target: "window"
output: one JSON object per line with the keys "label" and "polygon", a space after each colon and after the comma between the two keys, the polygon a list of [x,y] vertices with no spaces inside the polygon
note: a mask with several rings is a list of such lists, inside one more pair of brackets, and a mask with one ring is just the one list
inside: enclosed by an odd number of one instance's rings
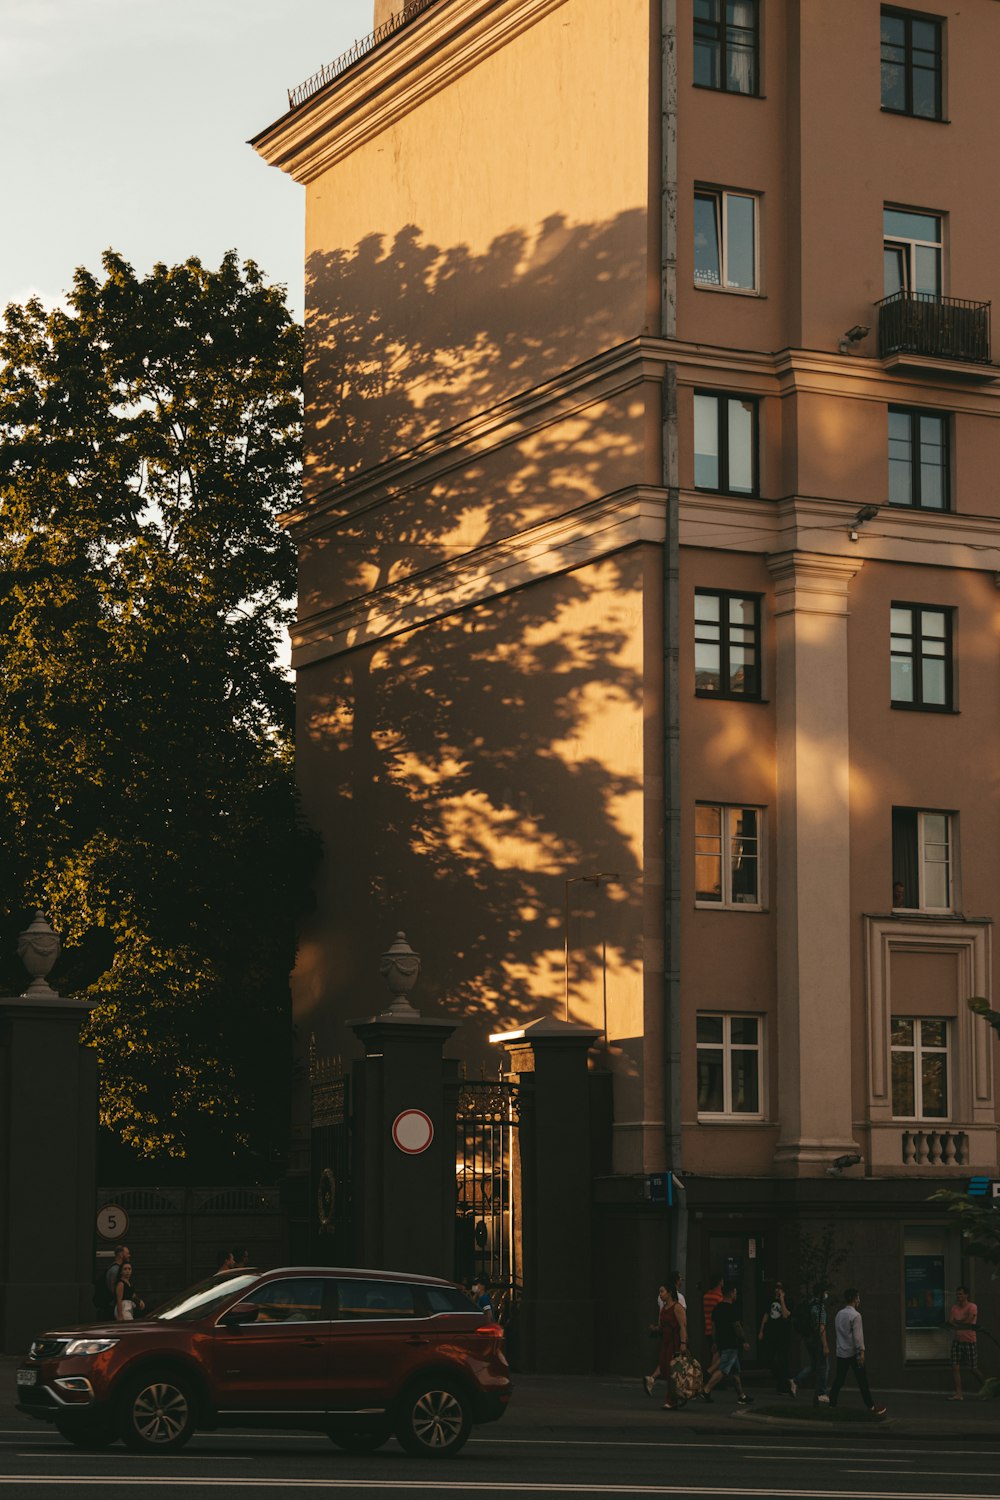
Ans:
{"label": "window", "polygon": [[755,495],[757,491],[757,401],[752,398],[696,392],[694,398],[695,484],[697,488],[728,493]]}
{"label": "window", "polygon": [[948,1059],[948,1021],[943,1018],[893,1016],[891,1022],[892,1109],[894,1117],[910,1119],[947,1119],[949,1114]]}
{"label": "window", "polygon": [[694,81],[697,86],[754,96],[758,91],[758,57],[759,11],[758,0],[694,0]]}
{"label": "window", "polygon": [[889,502],[893,505],[943,510],[950,506],[949,418],[943,414],[890,406],[888,412]]}
{"label": "window", "polygon": [[940,216],[905,209],[886,206],[884,210],[884,296],[891,296],[903,290],[926,300],[937,300],[942,294],[943,221]]}
{"label": "window", "polygon": [[884,110],[933,119],[942,119],[942,23],[938,20],[884,8],[881,12],[881,105]]}
{"label": "window", "polygon": [[338,1318],[345,1320],[363,1320],[405,1318],[413,1318],[416,1312],[413,1289],[405,1284],[389,1281],[350,1280],[338,1282]]}
{"label": "window", "polygon": [[890,613],[891,699],[893,707],[909,707],[930,710],[949,710],[952,706],[951,640],[951,610],[893,602]]}
{"label": "window", "polygon": [[953,818],[948,812],[892,808],[893,907],[898,908],[933,911],[951,911],[953,903],[953,877],[952,868]]}
{"label": "window", "polygon": [[724,591],[697,590],[695,594],[695,688],[697,694],[754,699],[760,697],[760,596],[746,596]]}
{"label": "window", "polygon": [[757,199],[754,195],[721,189],[698,189],[695,194],[694,233],[695,263],[694,278],[697,285],[740,291],[755,291],[757,287]]}
{"label": "window", "polygon": [[269,1283],[253,1290],[244,1300],[258,1306],[257,1323],[281,1322],[301,1322],[322,1320],[325,1281],[318,1278],[292,1278]]}
{"label": "window", "polygon": [[700,1013],[697,1019],[697,1060],[698,1116],[761,1117],[761,1019],[753,1016]]}
{"label": "window", "polygon": [[763,819],[762,809],[720,805],[697,804],[695,812],[695,902],[726,907],[761,907],[761,827]]}

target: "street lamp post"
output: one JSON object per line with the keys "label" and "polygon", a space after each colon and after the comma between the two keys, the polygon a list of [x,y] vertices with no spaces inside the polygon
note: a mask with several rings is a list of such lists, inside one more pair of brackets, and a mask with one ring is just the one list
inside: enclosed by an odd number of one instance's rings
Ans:
{"label": "street lamp post", "polygon": [[[619,880],[618,872],[598,872],[594,874],[566,878],[564,885],[564,1020],[568,1022],[570,1018],[569,1003],[570,983],[570,886],[576,883],[589,883],[600,889],[602,881]],[[602,967],[604,1026],[605,1041],[607,1041],[607,972],[606,953],[607,947],[606,932],[602,932]]]}

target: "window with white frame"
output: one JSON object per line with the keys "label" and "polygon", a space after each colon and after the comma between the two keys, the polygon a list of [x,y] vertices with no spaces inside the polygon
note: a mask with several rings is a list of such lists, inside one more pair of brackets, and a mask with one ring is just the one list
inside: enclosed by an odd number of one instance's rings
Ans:
{"label": "window with white frame", "polygon": [[947,1119],[949,1115],[949,1022],[944,1018],[894,1016],[891,1020],[892,1110],[894,1117],[904,1119]]}
{"label": "window with white frame", "polygon": [[888,297],[904,291],[923,300],[935,301],[941,297],[943,289],[943,221],[941,216],[914,210],[885,205],[884,213],[884,296]]}
{"label": "window with white frame", "polygon": [[694,278],[696,285],[730,291],[752,292],[758,290],[758,270],[759,200],[755,194],[727,189],[700,187],[694,193]]}
{"label": "window with white frame", "polygon": [[892,808],[893,907],[929,911],[951,911],[954,905],[954,817],[949,812],[898,808]]}
{"label": "window with white frame", "polygon": [[697,1015],[697,1108],[699,1118],[762,1118],[762,1017],[748,1015],[704,1012]]}
{"label": "window with white frame", "polygon": [[762,808],[698,803],[695,810],[695,904],[760,909],[762,902],[762,835],[763,813]]}

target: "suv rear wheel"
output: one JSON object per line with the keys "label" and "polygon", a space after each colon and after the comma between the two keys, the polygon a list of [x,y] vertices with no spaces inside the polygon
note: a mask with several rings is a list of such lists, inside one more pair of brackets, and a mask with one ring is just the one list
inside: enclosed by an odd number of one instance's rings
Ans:
{"label": "suv rear wheel", "polygon": [[134,1380],[127,1388],[122,1398],[120,1410],[120,1431],[125,1444],[134,1450],[147,1452],[166,1453],[179,1450],[188,1442],[194,1431],[195,1397],[192,1386],[182,1377],[160,1371],[153,1371]]}
{"label": "suv rear wheel", "polygon": [[402,1447],[411,1454],[428,1457],[450,1457],[457,1453],[467,1440],[471,1425],[467,1398],[461,1391],[445,1381],[428,1380],[411,1388],[405,1393],[398,1409],[396,1428],[396,1436]]}

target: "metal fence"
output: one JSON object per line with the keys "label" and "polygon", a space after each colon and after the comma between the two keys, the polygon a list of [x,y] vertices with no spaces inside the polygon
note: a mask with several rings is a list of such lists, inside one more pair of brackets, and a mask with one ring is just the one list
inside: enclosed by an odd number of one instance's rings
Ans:
{"label": "metal fence", "polygon": [[978,363],[988,363],[991,357],[990,324],[990,304],[903,290],[876,303],[878,314],[878,351],[881,358],[898,352]]}
{"label": "metal fence", "polygon": [[409,0],[403,10],[357,41],[346,51],[312,75],[297,87],[288,91],[289,108],[293,109],[307,100],[415,18],[439,0]]}

